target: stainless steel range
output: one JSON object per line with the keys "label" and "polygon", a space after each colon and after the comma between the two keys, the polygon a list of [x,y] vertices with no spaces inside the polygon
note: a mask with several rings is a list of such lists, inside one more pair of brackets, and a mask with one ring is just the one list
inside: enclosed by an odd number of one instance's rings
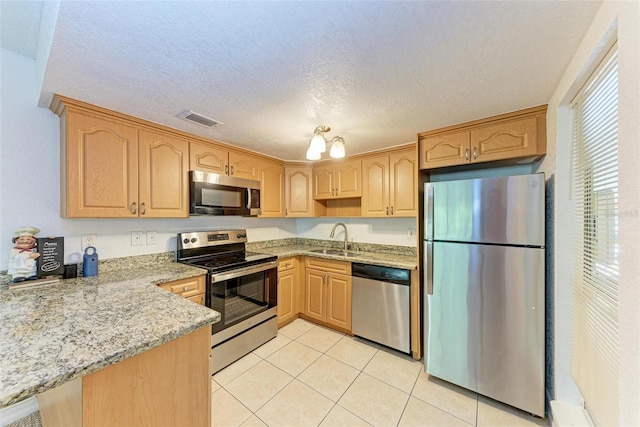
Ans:
{"label": "stainless steel range", "polygon": [[221,321],[212,326],[212,359],[213,373],[218,371],[276,336],[277,332],[277,257],[265,254],[246,252],[246,230],[242,229],[179,233],[177,237],[177,261],[207,269],[205,305],[221,313]]}

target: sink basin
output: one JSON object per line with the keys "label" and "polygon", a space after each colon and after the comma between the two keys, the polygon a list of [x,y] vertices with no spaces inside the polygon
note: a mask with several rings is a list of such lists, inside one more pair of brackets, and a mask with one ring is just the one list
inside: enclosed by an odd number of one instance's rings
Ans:
{"label": "sink basin", "polygon": [[348,257],[355,257],[359,255],[360,254],[337,249],[313,249],[315,250],[310,250],[309,252],[321,254],[332,255]]}

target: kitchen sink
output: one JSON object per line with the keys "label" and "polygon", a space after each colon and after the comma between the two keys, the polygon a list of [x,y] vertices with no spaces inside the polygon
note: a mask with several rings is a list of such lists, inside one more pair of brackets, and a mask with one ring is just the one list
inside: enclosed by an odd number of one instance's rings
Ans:
{"label": "kitchen sink", "polygon": [[332,255],[348,257],[355,257],[361,255],[358,253],[350,252],[338,249],[313,249],[315,250],[310,250],[309,252],[321,254]]}

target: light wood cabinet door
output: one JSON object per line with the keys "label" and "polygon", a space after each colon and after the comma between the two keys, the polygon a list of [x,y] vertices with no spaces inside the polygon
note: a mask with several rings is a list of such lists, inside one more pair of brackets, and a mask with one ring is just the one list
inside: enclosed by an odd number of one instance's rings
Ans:
{"label": "light wood cabinet door", "polygon": [[529,118],[488,126],[472,129],[470,134],[471,142],[471,162],[481,162],[506,159],[519,157],[534,156],[540,154],[537,130],[538,126],[536,117]]}
{"label": "light wood cabinet door", "polygon": [[299,300],[298,273],[297,262],[295,258],[287,258],[279,260],[278,273],[278,302],[277,306],[278,328],[288,323],[297,318],[300,311],[298,302]]}
{"label": "light wood cabinet door", "polygon": [[361,160],[352,160],[338,163],[335,166],[335,184],[337,197],[361,197],[362,193],[361,178]]}
{"label": "light wood cabinet door", "polygon": [[381,155],[379,156],[369,157],[362,160],[362,184],[361,215],[364,217],[383,217],[389,215],[389,185],[390,181],[389,166],[389,155]]}
{"label": "light wood cabinet door", "polygon": [[351,310],[352,280],[351,276],[333,274],[329,273],[327,276],[327,295],[326,322],[337,327],[350,331],[351,329]]}
{"label": "light wood cabinet door", "polygon": [[313,174],[311,166],[285,166],[285,216],[290,217],[309,217],[313,216],[313,200],[312,195],[313,187],[312,183],[313,179]]}
{"label": "light wood cabinet door", "polygon": [[104,116],[87,112],[66,111],[66,120],[62,120],[61,139],[61,216],[71,218],[94,217],[137,217],[138,187],[138,132],[136,128],[118,120],[113,120]]}
{"label": "light wood cabinet door", "polygon": [[285,197],[284,180],[284,168],[281,164],[264,160],[260,160],[258,164],[261,184],[261,192],[260,196],[261,200],[261,217],[285,217],[284,202]]}
{"label": "light wood cabinet door", "polygon": [[470,148],[470,135],[469,131],[457,132],[426,137],[421,139],[419,143],[421,156],[420,162],[420,169],[426,169],[435,168],[458,165],[468,163],[471,155]]}
{"label": "light wood cabinet door", "polygon": [[211,144],[206,144],[194,142],[190,142],[190,170],[194,170],[227,175],[229,170],[228,159],[228,149]]}
{"label": "light wood cabinet door", "polygon": [[150,217],[154,218],[163,217],[189,217],[189,203],[188,199],[189,191],[188,173],[189,167],[189,142],[160,132],[141,130],[139,134],[139,213],[140,217]]}
{"label": "light wood cabinet door", "polygon": [[258,163],[258,158],[244,153],[233,151],[229,151],[228,163],[229,165],[229,176],[254,180],[259,180]]}
{"label": "light wood cabinet door", "polygon": [[313,167],[313,195],[314,199],[330,199],[335,197],[334,170],[333,164],[330,166],[325,166]]}
{"label": "light wood cabinet door", "polygon": [[417,164],[415,150],[409,150],[402,152],[389,155],[389,168],[390,172],[389,177],[389,195],[390,215],[401,217],[416,217],[418,214],[418,201],[417,196],[418,192],[417,183]]}
{"label": "light wood cabinet door", "polygon": [[183,297],[188,298],[201,294],[204,295],[205,289],[205,276],[199,276],[181,280],[163,283],[159,285],[162,288]]}
{"label": "light wood cabinet door", "polygon": [[305,274],[305,288],[304,311],[305,315],[312,319],[322,322],[325,321],[325,305],[326,296],[325,277],[327,273],[320,271],[310,269],[306,269]]}

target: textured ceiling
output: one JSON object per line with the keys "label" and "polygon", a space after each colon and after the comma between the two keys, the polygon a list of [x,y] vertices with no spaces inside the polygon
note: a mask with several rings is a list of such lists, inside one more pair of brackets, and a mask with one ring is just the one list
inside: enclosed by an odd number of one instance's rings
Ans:
{"label": "textured ceiling", "polygon": [[[332,2],[327,1],[281,2],[138,2],[130,1],[86,2],[62,2],[60,8],[42,88],[44,105],[53,92],[287,160],[302,160],[314,128],[322,123],[332,128],[327,138],[340,134],[345,140],[348,155],[415,141],[416,133],[469,120],[547,103],[601,2],[560,1]],[[209,129],[180,120],[174,116],[188,108],[225,124]]]}

